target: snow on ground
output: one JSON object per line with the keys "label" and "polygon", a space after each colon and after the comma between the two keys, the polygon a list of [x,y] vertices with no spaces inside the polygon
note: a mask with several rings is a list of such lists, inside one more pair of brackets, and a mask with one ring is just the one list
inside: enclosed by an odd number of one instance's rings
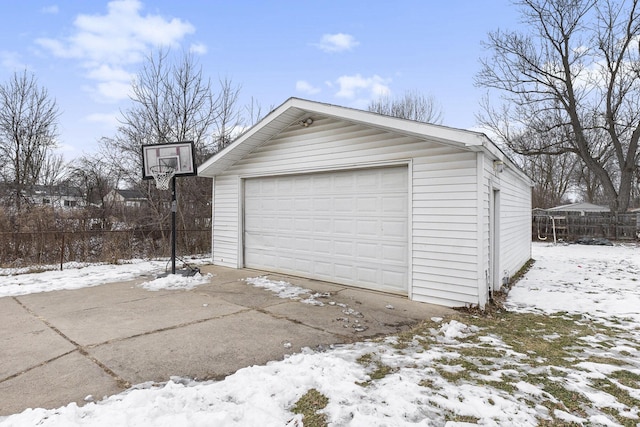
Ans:
{"label": "snow on ground", "polygon": [[119,265],[105,264],[92,264],[66,265],[63,270],[50,270],[36,273],[16,274],[21,272],[11,269],[0,269],[0,296],[15,296],[27,294],[60,290],[70,290],[116,282],[130,280],[146,275],[150,272],[160,272],[164,270],[167,261],[155,261],[134,260]]}
{"label": "snow on ground", "polygon": [[[101,263],[65,263],[60,271],[58,266],[42,266],[42,271],[29,274],[29,269],[0,268],[0,297],[24,295],[28,294],[61,290],[70,290],[135,279],[150,275],[163,273],[168,267],[168,260],[145,260],[138,259],[125,261],[117,265]],[[166,278],[161,278],[145,283],[144,287],[149,290],[170,289],[188,289],[208,281],[208,277],[198,275],[188,278],[178,275],[170,275]],[[198,264],[205,261],[201,259],[190,259],[189,264]]]}
{"label": "snow on ground", "polygon": [[[456,427],[465,425],[508,426],[536,426],[541,420],[590,425],[628,425],[640,424],[640,317],[638,313],[640,293],[640,248],[633,246],[600,247],[592,246],[533,244],[533,258],[537,260],[530,271],[511,289],[506,305],[515,313],[543,313],[558,317],[573,313],[617,326],[614,336],[598,333],[580,337],[574,345],[579,347],[574,366],[550,361],[544,357],[516,351],[499,336],[456,320],[430,319],[434,326],[409,339],[400,337],[339,346],[324,352],[304,351],[277,362],[242,369],[222,381],[201,383],[175,378],[165,384],[142,384],[127,391],[81,407],[72,404],[54,410],[32,409],[0,419],[0,426],[130,426],[143,425],[166,426],[302,426],[302,415],[292,413],[291,408],[311,388],[328,397],[329,403],[323,411],[330,426],[392,426],[415,425]],[[561,384],[578,398],[589,403],[587,410],[571,411],[546,390],[545,384]],[[30,275],[20,278],[22,289],[41,292],[76,273],[65,271],[54,277]],[[285,282],[272,282],[265,278],[256,278],[247,285],[260,286],[287,298],[301,298],[300,290]],[[619,399],[595,385],[599,381],[609,381],[626,393],[627,399]],[[465,379],[465,361],[488,365]],[[472,359],[462,355],[480,348],[494,356]],[[0,280],[0,295],[13,295],[1,290],[17,284]],[[542,339],[552,342],[561,338],[560,334],[546,333]],[[112,277],[126,266],[111,267]],[[630,380],[618,375],[623,369],[629,372]],[[382,367],[386,368],[384,375],[377,375]],[[608,364],[610,358],[622,362]],[[97,284],[86,279],[86,286]]]}
{"label": "snow on ground", "polygon": [[244,279],[246,282],[256,287],[265,289],[271,291],[279,297],[285,299],[299,300],[303,303],[313,305],[323,306],[325,304],[317,299],[330,297],[330,293],[318,293],[311,290],[296,286],[284,281],[277,281],[271,280],[264,276]]}
{"label": "snow on ground", "polygon": [[151,281],[145,282],[137,286],[150,291],[169,290],[191,290],[199,285],[209,283],[212,276],[211,274],[201,275],[200,273],[196,273],[192,276],[187,276],[179,274],[169,274],[166,276],[157,278]]}
{"label": "snow on ground", "polygon": [[533,249],[533,257],[536,261],[534,267],[509,293],[508,308],[515,311],[543,312],[548,313],[564,311],[571,313],[588,313],[593,316],[607,318],[613,316],[632,319],[635,323],[640,324],[640,248],[635,245],[604,246],[562,245],[534,244]]}

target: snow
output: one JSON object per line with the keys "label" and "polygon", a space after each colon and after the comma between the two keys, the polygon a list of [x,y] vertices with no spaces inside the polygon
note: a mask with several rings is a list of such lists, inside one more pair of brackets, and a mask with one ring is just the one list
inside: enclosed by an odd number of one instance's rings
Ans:
{"label": "snow", "polygon": [[197,273],[192,276],[187,276],[179,274],[172,274],[139,284],[138,286],[150,291],[169,290],[191,290],[199,285],[209,283],[212,276],[211,274],[203,275]]}
{"label": "snow", "polygon": [[[68,263],[63,265],[63,270],[58,270],[58,266],[43,266],[44,271],[29,274],[27,269],[0,269],[0,297],[24,295],[28,294],[61,290],[70,290],[135,279],[164,272],[167,267],[167,260],[148,260],[134,259],[117,265],[107,264]],[[190,289],[200,284],[207,283],[211,277],[198,275],[190,277],[171,274],[164,278],[158,278],[142,285],[149,290],[172,289]],[[193,259],[188,262],[194,264],[202,263],[204,259]]]}
{"label": "snow", "polygon": [[134,260],[119,265],[103,264],[79,264],[76,269],[74,265],[66,265],[63,270],[54,270],[25,274],[16,274],[21,272],[13,269],[0,269],[0,296],[16,296],[34,293],[76,289],[135,279],[153,272],[160,272],[166,266],[166,261],[155,261]]}
{"label": "snow", "polygon": [[595,317],[608,318],[612,316],[631,319],[636,324],[640,323],[640,249],[635,245],[620,245],[613,248],[609,246],[593,246],[571,245],[546,246],[534,245],[535,267],[510,291],[508,306],[512,311],[550,313],[563,311],[571,313],[589,313]]}
{"label": "snow", "polygon": [[[604,325],[613,325],[624,333],[613,338],[597,333],[577,341],[596,357],[626,357],[627,368],[583,359],[572,368],[540,364],[523,367],[527,355],[513,351],[500,337],[459,321],[433,317],[436,326],[422,336],[415,336],[407,347],[399,349],[397,337],[338,346],[324,352],[304,350],[281,361],[245,368],[218,382],[196,382],[176,377],[164,384],[141,384],[122,393],[79,407],[73,403],[54,410],[32,409],[0,419],[0,426],[130,426],[143,425],[166,426],[302,426],[304,417],[292,413],[291,409],[300,397],[313,387],[330,399],[323,412],[331,426],[392,426],[415,425],[457,427],[474,425],[497,426],[505,425],[534,426],[553,415],[557,420],[580,425],[621,425],[609,413],[616,411],[633,425],[640,423],[638,405],[629,407],[611,395],[593,387],[594,378],[606,378],[619,385],[617,380],[608,376],[623,368],[640,376],[640,281],[640,249],[636,245],[592,246],[533,244],[534,265],[509,293],[505,306],[517,313],[578,314]],[[161,266],[136,262],[117,266],[88,266],[80,269],[0,277],[0,295],[6,296],[60,289],[60,283],[75,288],[122,280]],[[543,387],[522,374],[521,369],[532,375],[544,375],[548,381],[563,381],[567,388],[591,402],[591,409],[577,414],[557,407],[551,411],[540,403],[542,399],[555,400]],[[485,375],[475,374],[477,382],[448,380],[447,373],[464,374],[463,351],[473,345],[467,339],[475,336],[485,346],[502,355]],[[247,280],[247,286],[261,286],[281,297],[305,302],[302,295],[309,295],[309,290],[261,277]],[[187,289],[211,278],[195,277],[190,281],[175,275],[142,284],[146,289]],[[371,375],[377,363],[389,367],[392,371],[380,379],[372,380]],[[513,392],[502,390],[498,385],[507,378],[515,378]],[[620,385],[636,400],[640,397],[637,388]],[[560,335],[550,334],[543,337],[549,341],[558,340]],[[361,362],[365,354],[372,360],[371,364]],[[421,341],[431,341],[431,346],[420,346]],[[310,303],[322,303],[312,296]]]}

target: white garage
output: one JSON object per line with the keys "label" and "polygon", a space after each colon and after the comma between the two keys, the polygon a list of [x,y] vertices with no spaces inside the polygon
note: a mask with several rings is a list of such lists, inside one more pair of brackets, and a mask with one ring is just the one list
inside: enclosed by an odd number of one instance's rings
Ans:
{"label": "white garage", "polygon": [[530,259],[530,180],[483,134],[384,116],[369,112],[292,98],[199,167],[198,175],[213,178],[212,241],[212,260],[214,264],[236,268],[253,268],[402,294],[414,300],[451,306],[484,305],[495,290]]}

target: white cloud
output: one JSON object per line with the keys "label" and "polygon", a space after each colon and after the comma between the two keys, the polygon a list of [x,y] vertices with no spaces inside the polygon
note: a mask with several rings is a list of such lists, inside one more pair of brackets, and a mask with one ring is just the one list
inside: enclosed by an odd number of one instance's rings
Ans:
{"label": "white cloud", "polygon": [[207,53],[207,47],[205,44],[201,43],[195,43],[190,46],[190,52],[194,53],[195,54],[203,55]]}
{"label": "white cloud", "polygon": [[115,68],[107,64],[102,64],[90,70],[87,75],[89,78],[101,81],[130,81],[134,78],[133,74],[128,72],[121,68]]}
{"label": "white cloud", "polygon": [[296,91],[301,92],[305,94],[312,95],[321,92],[321,88],[315,87],[308,82],[304,80],[300,80],[296,82]]}
{"label": "white cloud", "polygon": [[40,9],[40,12],[44,14],[57,14],[59,11],[59,7],[56,5],[52,5],[50,6],[46,6]]}
{"label": "white cloud", "polygon": [[113,129],[117,128],[119,124],[118,119],[119,114],[117,111],[112,113],[96,113],[88,115],[86,118],[88,122],[100,124],[108,128]]}
{"label": "white cloud", "polygon": [[315,44],[318,48],[325,52],[330,53],[346,51],[350,50],[359,45],[359,43],[352,35],[341,33],[335,34],[324,34],[321,39],[319,43]]}
{"label": "white cloud", "polygon": [[382,96],[390,95],[390,90],[388,86],[392,79],[385,79],[377,75],[373,75],[372,77],[364,77],[359,74],[349,76],[342,76],[337,79],[336,82],[339,89],[335,96],[352,100],[365,97],[365,98],[372,99]]}
{"label": "white cloud", "polygon": [[96,92],[98,95],[98,101],[102,100],[107,101],[112,101],[116,102],[120,100],[128,98],[131,93],[131,82],[129,81],[124,82],[118,81],[105,81],[97,84],[96,88]]}
{"label": "white cloud", "polygon": [[22,62],[18,53],[6,51],[0,51],[0,66],[5,69],[12,71],[24,70],[24,69],[28,68],[26,64]]}
{"label": "white cloud", "polygon": [[98,82],[95,92],[104,96],[106,100],[117,100],[127,96],[128,91],[123,90],[122,86],[130,84],[131,74],[126,70],[128,66],[142,62],[152,48],[178,46],[184,37],[195,32],[195,28],[188,22],[175,18],[169,20],[157,15],[141,15],[142,3],[138,0],[115,0],[108,3],[106,15],[78,15],[73,23],[74,31],[70,36],[56,39],[48,38],[37,39],[36,43],[50,52],[53,56],[80,60],[82,66],[87,69],[87,77]]}

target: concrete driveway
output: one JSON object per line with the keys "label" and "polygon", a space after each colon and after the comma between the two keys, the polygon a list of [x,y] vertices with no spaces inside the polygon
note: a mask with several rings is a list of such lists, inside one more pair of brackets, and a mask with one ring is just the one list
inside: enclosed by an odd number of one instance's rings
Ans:
{"label": "concrete driveway", "polygon": [[[173,376],[201,379],[221,379],[241,368],[280,359],[305,347],[324,349],[333,344],[346,343],[403,331],[421,320],[450,313],[448,308],[409,301],[403,297],[322,282],[246,269],[242,270],[206,266],[201,268],[203,274],[212,273],[212,281],[193,290],[149,291],[136,286],[150,277],[129,282],[108,284],[90,288],[0,298],[0,415],[10,415],[31,407],[55,408],[75,401],[80,405],[87,401],[118,393],[133,385],[148,382],[165,382]],[[269,291],[248,285],[243,278],[264,276],[330,295],[319,299],[324,305],[310,305],[299,301],[280,298]]]}

